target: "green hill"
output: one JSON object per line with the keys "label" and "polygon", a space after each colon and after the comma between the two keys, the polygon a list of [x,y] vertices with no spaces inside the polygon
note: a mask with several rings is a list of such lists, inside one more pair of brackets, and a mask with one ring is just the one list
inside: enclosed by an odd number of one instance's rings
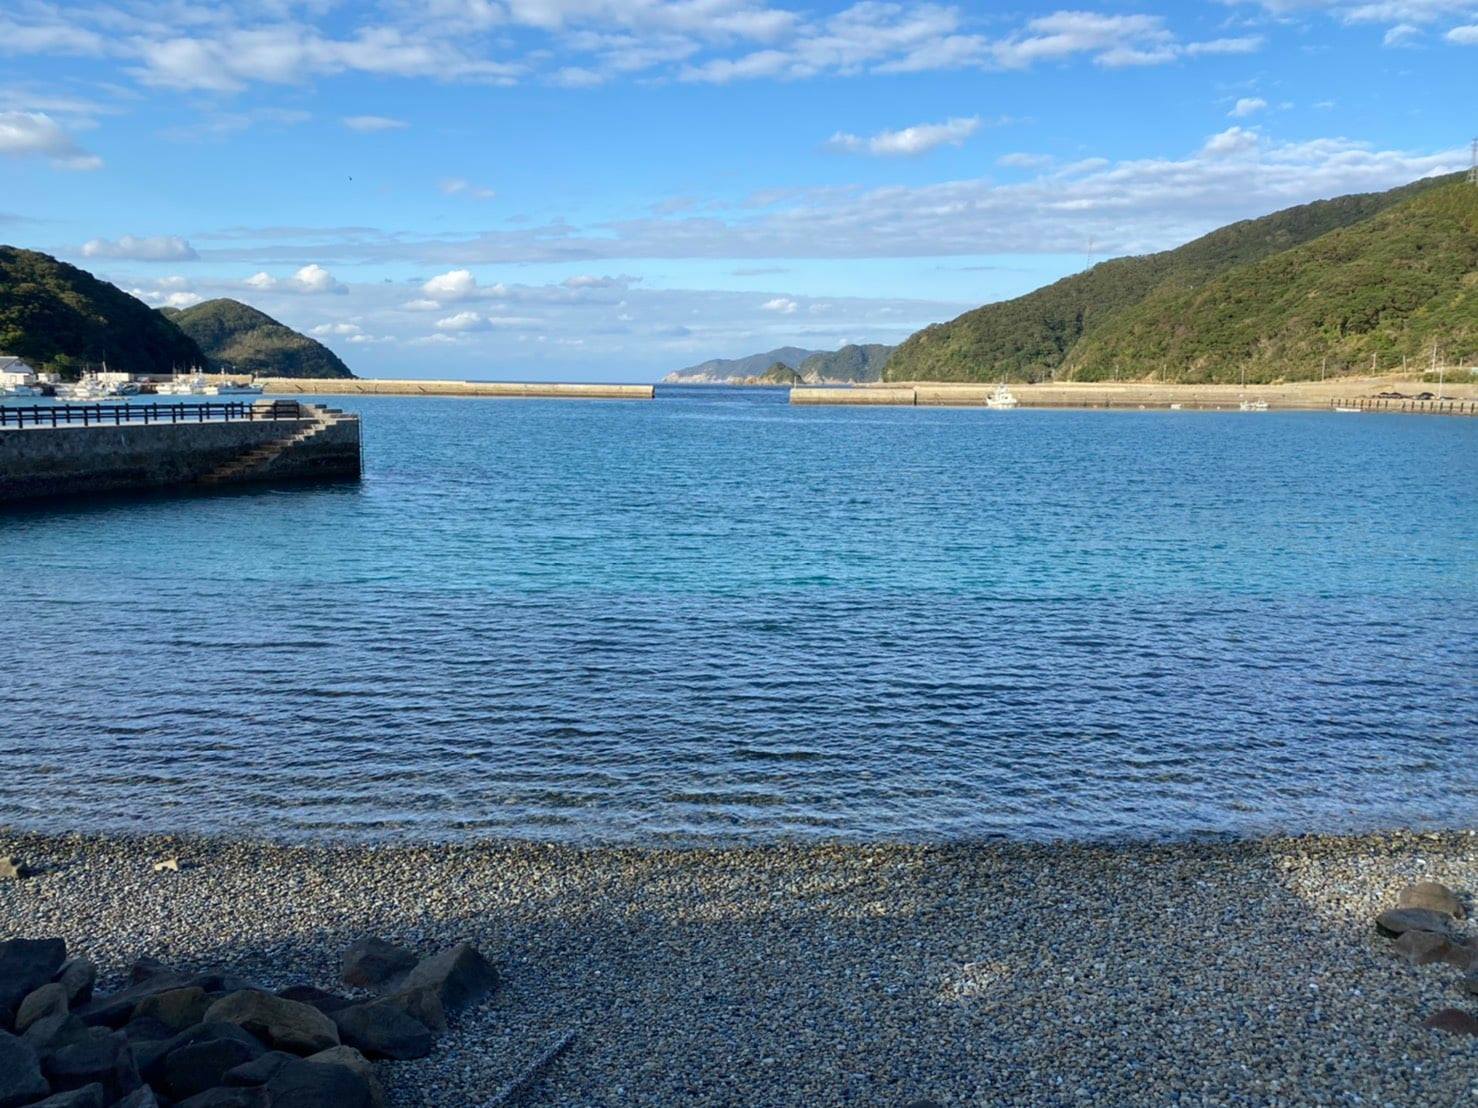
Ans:
{"label": "green hill", "polygon": [[38,368],[74,377],[87,368],[100,368],[105,361],[109,370],[141,374],[166,374],[205,362],[202,352],[193,340],[138,299],[80,269],[42,253],[0,245],[0,353],[19,355]]}
{"label": "green hill", "polygon": [[[980,381],[1112,376],[1139,377],[1164,371],[1168,379],[1207,380],[1226,375],[1246,357],[1229,348],[1205,355],[1197,365],[1171,359],[1171,351],[1180,349],[1164,335],[1189,332],[1190,322],[1176,313],[1185,309],[1186,298],[1223,276],[1255,265],[1455,185],[1455,177],[1421,181],[1383,193],[1354,195],[1299,206],[1230,225],[1170,251],[1109,261],[1013,300],[988,305],[912,335],[888,360],[884,376],[890,380]],[[1118,363],[1105,363],[1110,348],[1101,345],[1090,359],[1088,341],[1131,323],[1137,321],[1136,339],[1116,338],[1111,350]],[[1332,283],[1325,291],[1332,303],[1357,302],[1369,289],[1339,288]],[[1286,367],[1285,377],[1318,375],[1318,361]],[[1258,313],[1258,326],[1274,326],[1271,315]],[[1149,341],[1150,332],[1163,332],[1164,341]]]}
{"label": "green hill", "polygon": [[1184,381],[1231,381],[1241,376],[1258,382],[1320,375],[1326,357],[1330,372],[1365,370],[1373,364],[1388,370],[1406,357],[1413,366],[1428,363],[1434,341],[1443,354],[1460,358],[1478,352],[1478,187],[1459,182],[1427,191],[1368,219],[1254,263],[1238,267],[1194,288],[1162,289],[1077,344],[1066,361],[1071,377],[1086,380],[1142,374],[1162,364]]}
{"label": "green hill", "polygon": [[873,382],[881,379],[884,366],[896,347],[880,344],[850,344],[834,352],[813,354],[798,367],[801,378],[808,383],[857,382]]}
{"label": "green hill", "polygon": [[162,309],[171,321],[198,344],[213,368],[267,376],[319,378],[347,378],[355,376],[340,358],[321,343],[289,328],[262,312],[238,301],[222,298],[203,302],[184,310]]}

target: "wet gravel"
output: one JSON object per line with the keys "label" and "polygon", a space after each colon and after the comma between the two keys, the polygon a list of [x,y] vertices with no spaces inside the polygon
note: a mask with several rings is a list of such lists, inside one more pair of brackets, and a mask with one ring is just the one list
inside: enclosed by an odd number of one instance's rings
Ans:
{"label": "wet gravel", "polygon": [[[505,981],[495,999],[458,1017],[430,1059],[379,1066],[393,1105],[481,1105],[568,1028],[578,1037],[521,1102],[536,1105],[906,1105],[923,1098],[943,1104],[1454,1105],[1478,1100],[1478,1040],[1421,1029],[1421,1019],[1444,1006],[1478,1007],[1449,965],[1407,966],[1371,921],[1412,880],[1438,880],[1470,895],[1478,890],[1478,833],[1464,832],[1149,845],[779,846],[724,850],[580,849],[514,842],[456,846],[294,847],[239,841],[0,834],[0,854],[17,854],[43,872],[21,882],[0,882],[0,936],[59,934],[116,976],[142,955],[190,965],[227,964],[271,983],[336,983],[341,950],[366,933],[430,950],[465,937],[498,962]],[[154,862],[179,856],[181,872],[154,872]]]}

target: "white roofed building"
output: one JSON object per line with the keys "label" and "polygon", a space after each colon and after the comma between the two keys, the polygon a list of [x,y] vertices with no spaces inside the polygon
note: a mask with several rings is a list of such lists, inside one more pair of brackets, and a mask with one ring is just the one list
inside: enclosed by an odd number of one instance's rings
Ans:
{"label": "white roofed building", "polygon": [[0,389],[32,385],[36,380],[36,371],[31,365],[18,356],[0,354]]}

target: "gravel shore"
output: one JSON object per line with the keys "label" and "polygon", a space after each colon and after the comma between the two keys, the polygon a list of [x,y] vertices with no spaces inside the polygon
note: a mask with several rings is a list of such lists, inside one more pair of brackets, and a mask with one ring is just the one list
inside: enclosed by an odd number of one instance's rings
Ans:
{"label": "gravel shore", "polygon": [[[188,966],[225,964],[272,984],[306,980],[335,986],[342,949],[366,933],[429,950],[466,938],[499,963],[505,981],[495,999],[459,1017],[430,1059],[379,1066],[392,1105],[481,1105],[567,1028],[578,1038],[521,1103],[553,1105],[906,1105],[923,1098],[943,1104],[1461,1104],[1478,1099],[1478,1038],[1422,1030],[1421,1019],[1444,1006],[1478,1008],[1447,965],[1408,966],[1371,921],[1412,880],[1438,880],[1470,895],[1478,890],[1478,832],[1158,845],[781,846],[727,850],[579,849],[512,842],[461,846],[311,847],[157,837],[111,838],[0,833],[0,854],[16,854],[44,872],[20,882],[0,882],[0,937],[60,935],[115,977],[145,955]],[[154,872],[154,861],[179,856],[181,872]]]}

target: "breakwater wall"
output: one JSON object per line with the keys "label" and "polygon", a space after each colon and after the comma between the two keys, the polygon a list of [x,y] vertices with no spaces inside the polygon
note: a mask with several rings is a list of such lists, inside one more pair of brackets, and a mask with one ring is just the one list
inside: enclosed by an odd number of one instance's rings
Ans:
{"label": "breakwater wall", "polygon": [[[1358,394],[1337,392],[1334,382],[1255,386],[1215,385],[1096,385],[1078,384],[1010,385],[1019,407],[1040,408],[1231,410],[1236,412],[1243,400],[1265,402],[1271,410],[1324,410],[1352,407],[1372,411],[1401,411],[1436,414],[1478,414],[1478,393],[1473,385],[1450,386],[1442,400],[1369,396],[1347,399]],[[791,388],[790,403],[806,405],[880,405],[934,407],[985,407],[998,386],[994,385],[904,384],[875,386],[799,386]]]}
{"label": "breakwater wall", "polygon": [[267,378],[258,380],[267,393],[283,395],[305,394],[318,395],[412,395],[528,398],[602,399],[652,399],[656,390],[652,385],[490,382],[476,382],[444,380],[374,379],[324,379]]}
{"label": "breakwater wall", "polygon": [[361,474],[359,418],[328,409],[292,403],[288,406],[299,414],[274,418],[265,413],[273,405],[257,405],[250,418],[108,423],[69,422],[0,428],[0,502],[187,486],[213,487],[232,484],[354,478]]}

